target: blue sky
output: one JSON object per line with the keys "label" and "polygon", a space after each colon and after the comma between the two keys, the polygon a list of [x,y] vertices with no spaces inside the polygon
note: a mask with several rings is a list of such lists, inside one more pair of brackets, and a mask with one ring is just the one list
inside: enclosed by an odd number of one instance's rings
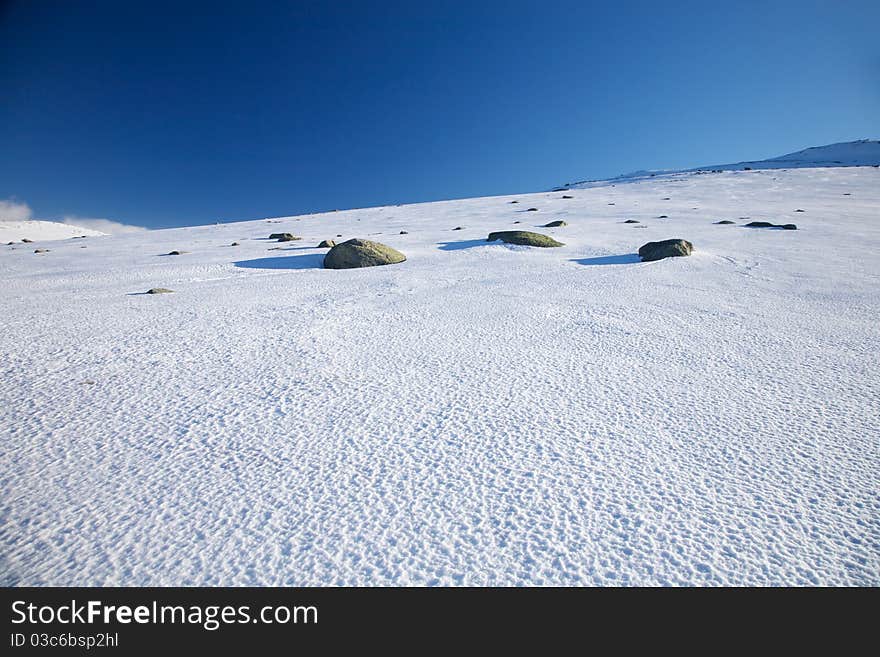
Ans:
{"label": "blue sky", "polygon": [[213,2],[55,2],[24,0],[0,3],[0,198],[26,202],[38,218],[99,217],[151,227],[199,224],[357,207],[542,190],[572,180],[604,177],[642,168],[673,168],[774,156],[811,146],[880,135],[880,3],[853,1],[675,2]]}

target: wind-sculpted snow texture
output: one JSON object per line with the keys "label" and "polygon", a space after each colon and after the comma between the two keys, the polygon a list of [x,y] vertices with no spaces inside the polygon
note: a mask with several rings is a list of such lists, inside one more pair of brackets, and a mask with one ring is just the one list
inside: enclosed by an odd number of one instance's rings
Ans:
{"label": "wind-sculpted snow texture", "polygon": [[[53,243],[50,254],[19,246],[0,249],[0,437],[2,441],[2,584],[14,585],[880,585],[880,371],[877,353],[880,306],[880,169],[859,167],[693,174],[576,191],[566,200],[559,192],[377,208]],[[395,266],[339,271],[322,269],[321,239],[379,240],[407,255]],[[641,263],[636,253],[641,244],[673,237],[693,242],[693,256]],[[565,244],[546,250],[485,241],[489,232],[536,229]],[[745,229],[749,219],[798,224],[798,231]],[[265,237],[283,230],[304,238],[281,246]],[[568,226],[537,229],[558,218]],[[175,294],[143,294],[161,286]]]}

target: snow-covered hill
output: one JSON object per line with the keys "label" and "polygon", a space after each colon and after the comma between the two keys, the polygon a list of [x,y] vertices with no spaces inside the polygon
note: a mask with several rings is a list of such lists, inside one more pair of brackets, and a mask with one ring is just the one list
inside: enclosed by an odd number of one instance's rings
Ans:
{"label": "snow-covered hill", "polygon": [[25,239],[35,242],[41,242],[68,239],[83,236],[92,237],[106,235],[99,231],[64,223],[38,220],[25,220],[23,221],[0,221],[0,244],[6,244],[10,242],[18,242]]}
{"label": "snow-covered hill", "polygon": [[611,182],[629,182],[646,178],[665,177],[675,177],[683,174],[700,173],[717,173],[722,171],[833,167],[872,166],[880,166],[880,140],[865,139],[852,142],[846,142],[808,148],[797,152],[763,160],[711,165],[689,169],[669,170],[643,170],[625,174],[609,180],[575,182],[566,184],[558,189],[581,189],[597,186],[603,186]]}
{"label": "snow-covered hill", "polygon": [[[56,242],[46,254],[21,244],[0,248],[0,437],[3,448],[2,580],[4,584],[104,585],[663,584],[880,585],[880,369],[877,357],[880,274],[880,169],[863,167],[687,174],[568,192],[461,200]],[[408,255],[403,264],[359,270],[324,270],[320,239],[377,239]],[[542,250],[484,242],[488,232],[516,227],[551,234],[566,246]],[[634,254],[642,243],[672,237],[693,241],[694,255],[642,264]],[[798,224],[797,231],[745,228],[749,219]],[[301,234],[302,241],[278,244],[265,239],[271,231]],[[561,228],[535,228],[558,218],[570,224]],[[151,287],[171,288],[174,294],[143,295]]]}

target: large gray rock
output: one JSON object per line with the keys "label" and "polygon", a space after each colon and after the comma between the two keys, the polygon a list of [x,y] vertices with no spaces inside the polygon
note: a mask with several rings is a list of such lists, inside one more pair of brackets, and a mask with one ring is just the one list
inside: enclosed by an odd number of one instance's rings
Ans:
{"label": "large gray rock", "polygon": [[689,256],[693,250],[693,245],[689,242],[682,239],[677,238],[654,242],[649,242],[639,248],[638,254],[643,261],[654,261],[670,257]]}
{"label": "large gray rock", "polygon": [[324,267],[331,269],[345,269],[397,264],[406,260],[405,255],[386,245],[376,242],[360,239],[352,239],[333,246],[324,258]]}
{"label": "large gray rock", "polygon": [[541,234],[528,231],[501,231],[488,234],[487,241],[493,241],[500,240],[506,243],[520,245],[540,247],[560,247],[565,245],[548,236]]}

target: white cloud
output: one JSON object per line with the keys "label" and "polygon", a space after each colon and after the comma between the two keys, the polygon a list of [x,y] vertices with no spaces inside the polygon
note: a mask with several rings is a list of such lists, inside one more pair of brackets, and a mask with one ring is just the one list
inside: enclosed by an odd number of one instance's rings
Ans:
{"label": "white cloud", "polygon": [[[110,234],[118,234],[145,231],[144,227],[126,224],[104,218],[92,218],[69,215],[63,217],[60,222],[66,224]],[[45,221],[53,221],[40,219],[33,216],[32,210],[26,203],[10,200],[0,200],[0,222],[19,222],[40,220]]]}
{"label": "white cloud", "polygon": [[119,234],[146,231],[147,229],[140,226],[125,224],[107,219],[101,218],[84,218],[73,216],[65,216],[62,221],[66,224],[111,234]]}
{"label": "white cloud", "polygon": [[32,209],[25,203],[21,203],[11,200],[0,200],[0,221],[6,222],[25,221],[32,219]]}

